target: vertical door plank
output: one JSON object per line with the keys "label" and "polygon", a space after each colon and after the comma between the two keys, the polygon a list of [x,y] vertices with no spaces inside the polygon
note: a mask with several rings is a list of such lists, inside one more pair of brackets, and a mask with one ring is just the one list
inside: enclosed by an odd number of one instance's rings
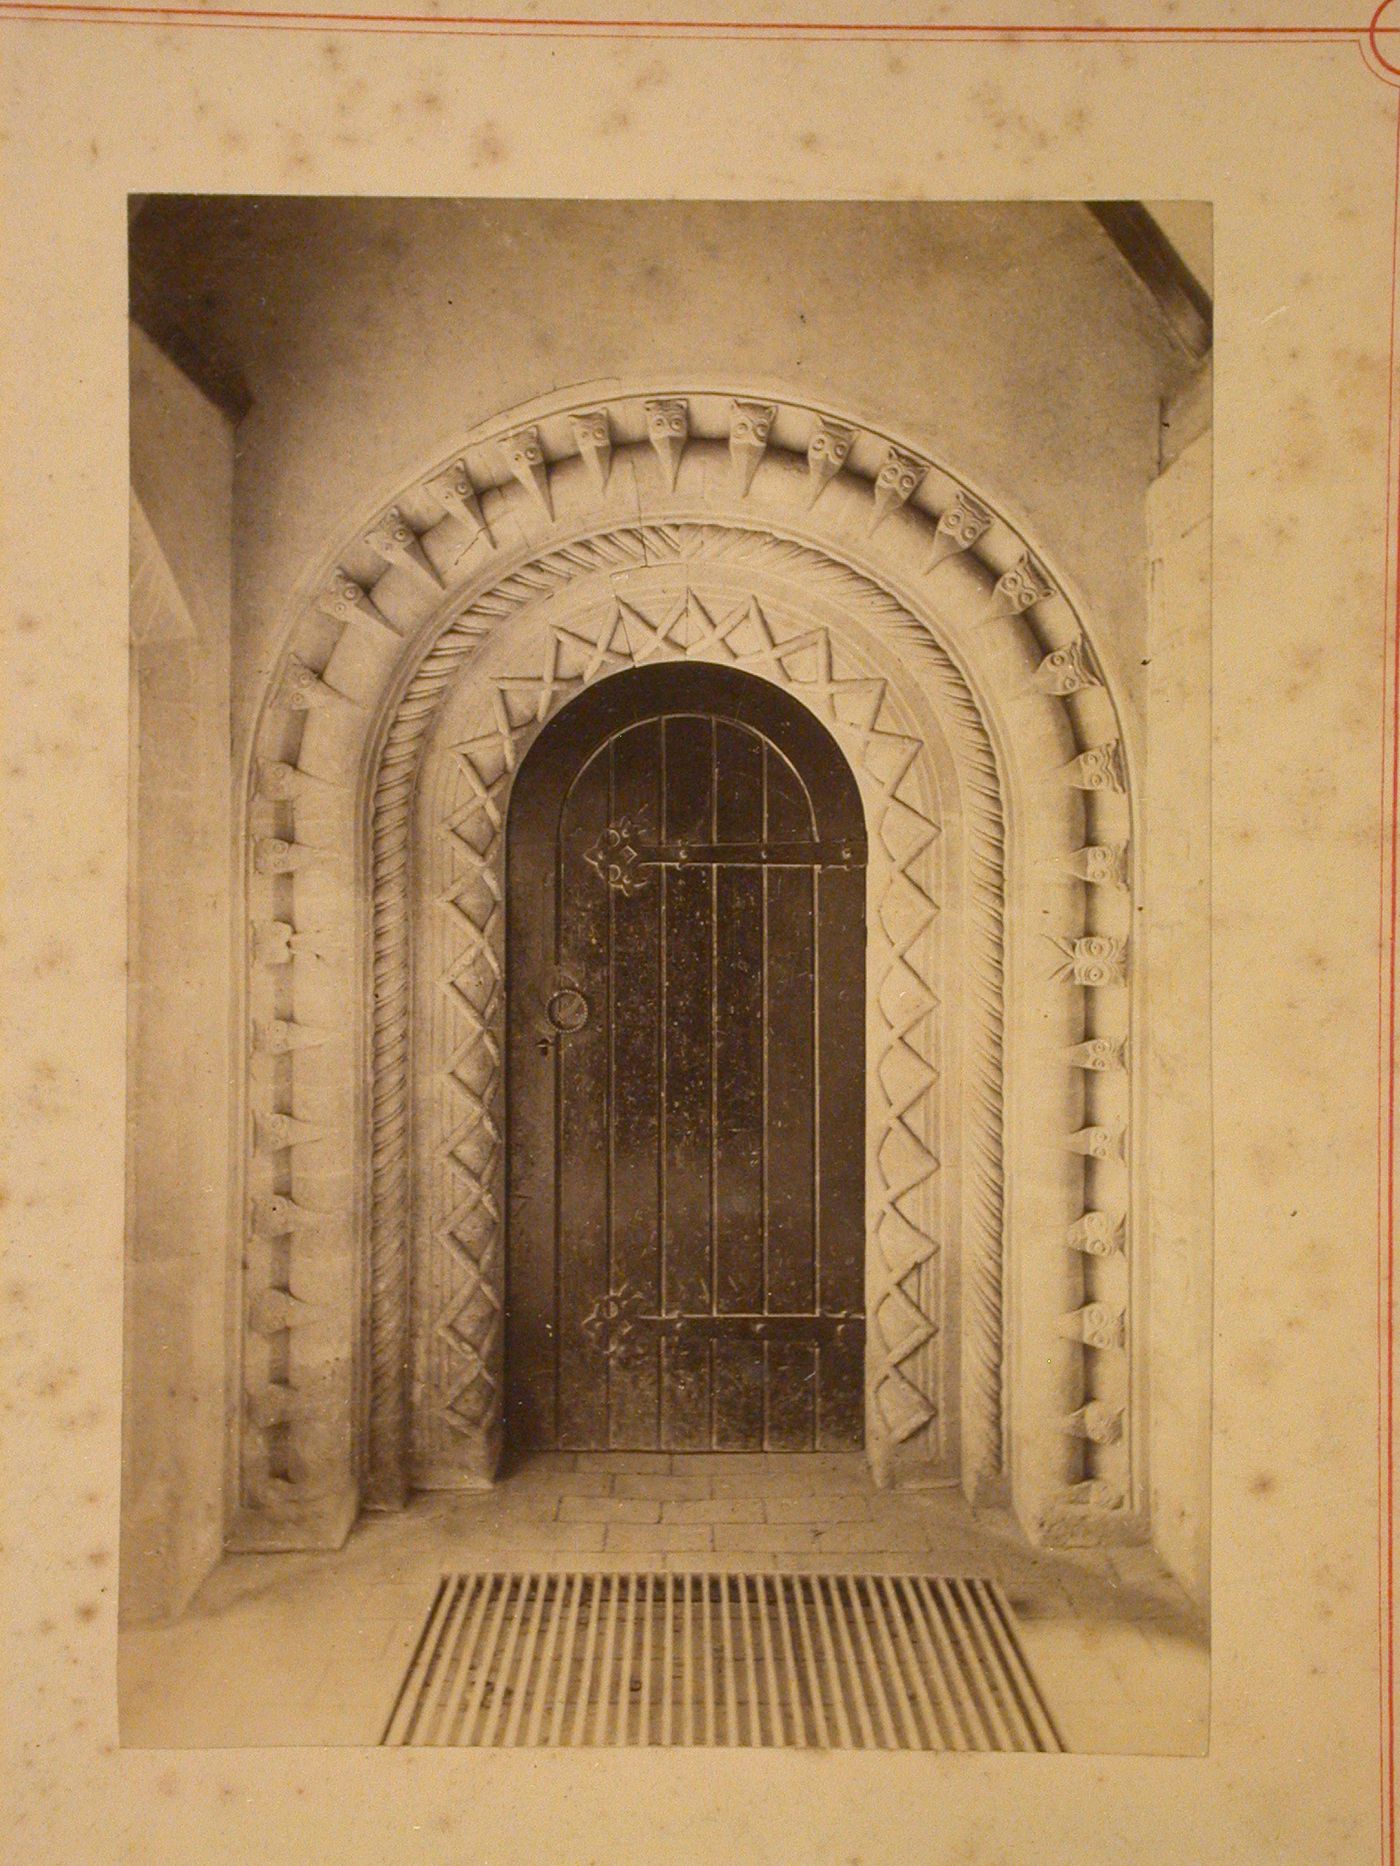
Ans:
{"label": "vertical door plank", "polygon": [[[766,1309],[773,1312],[812,1312],[815,1294],[815,1164],[814,869],[774,869],[766,874],[766,972],[768,1064]],[[811,1449],[815,1442],[815,1355],[810,1344],[774,1342],[768,1348],[768,1443],[772,1449]],[[773,842],[813,839],[815,825],[802,788],[784,760],[770,748],[767,754],[767,838]]]}
{"label": "vertical door plank", "polygon": [[[611,1213],[614,1289],[638,1292],[648,1313],[656,1313],[660,1298],[659,1207],[659,1120],[660,871],[653,867],[640,870],[636,893],[612,892],[611,1045]],[[654,844],[660,819],[661,722],[652,720],[623,732],[612,742],[612,823],[630,822],[640,844]],[[658,1444],[659,1343],[646,1333],[613,1361],[608,1443],[617,1448],[648,1449]]]}
{"label": "vertical door plank", "polygon": [[509,1230],[506,1313],[507,1442],[515,1449],[551,1448],[556,1444],[556,1343],[553,1327],[557,1247],[555,1211],[555,1082],[551,1050],[542,1055],[536,1047],[543,1033],[543,999],[539,985],[552,971],[557,877],[553,837],[534,836],[520,844],[513,878],[513,912],[507,927],[509,1113],[507,1167]]}
{"label": "vertical door plank", "polygon": [[607,826],[610,800],[610,760],[606,747],[591,760],[575,783],[562,812],[558,845],[559,885],[556,980],[545,982],[545,997],[559,985],[572,984],[589,999],[589,1018],[582,1030],[555,1037],[557,1096],[559,1443],[564,1448],[607,1445],[608,1365],[602,1342],[586,1333],[582,1323],[609,1289],[608,1184],[608,1033],[609,889],[585,857]]}
{"label": "vertical door plank", "polygon": [[[816,876],[818,973],[817,1029],[819,1201],[817,1228],[818,1307],[827,1311],[864,1312],[865,1225],[864,1202],[865,1098],[864,1050],[865,1030],[864,870],[826,869]],[[817,1442],[821,1449],[857,1449],[864,1441],[864,1346],[858,1330],[843,1341],[819,1349],[818,1379],[819,1409]]]}
{"label": "vertical door plank", "polygon": [[[764,989],[763,956],[763,881],[758,867],[726,866],[716,869],[715,1012],[715,1306],[719,1313],[754,1313],[763,1307]],[[715,729],[715,841],[759,845],[763,831],[763,741],[751,732],[717,719]],[[715,1445],[721,1450],[762,1450],[764,1350],[758,1341],[719,1337],[714,1348]]]}
{"label": "vertical door plank", "polygon": [[[663,1185],[663,1287],[666,1308],[690,1314],[711,1313],[712,1027],[713,872],[706,867],[675,867],[665,873],[662,898]],[[707,718],[675,715],[664,720],[664,841],[704,843],[712,838],[712,725]],[[711,1445],[710,1343],[683,1339],[669,1341],[664,1358],[666,1444],[674,1450],[705,1449]]]}

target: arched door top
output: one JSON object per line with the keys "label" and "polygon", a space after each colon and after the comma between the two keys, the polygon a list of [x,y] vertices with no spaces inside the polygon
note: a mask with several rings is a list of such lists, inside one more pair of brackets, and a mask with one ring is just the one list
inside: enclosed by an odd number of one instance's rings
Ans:
{"label": "arched door top", "polygon": [[528,811],[531,798],[548,790],[539,768],[563,759],[578,766],[617,731],[655,718],[680,716],[691,710],[700,716],[718,716],[759,733],[784,759],[809,799],[816,839],[850,847],[850,862],[862,866],[866,858],[866,825],[859,787],[841,748],[813,713],[782,689],[745,671],[709,663],[668,662],[616,673],[585,689],[545,726],[526,755],[512,791],[511,812]]}

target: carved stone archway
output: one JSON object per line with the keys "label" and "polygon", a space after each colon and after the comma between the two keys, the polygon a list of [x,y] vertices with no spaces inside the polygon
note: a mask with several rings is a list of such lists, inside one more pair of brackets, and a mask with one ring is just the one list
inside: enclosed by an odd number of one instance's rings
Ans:
{"label": "carved stone archway", "polygon": [[[411,946],[414,807],[437,809],[467,863],[438,895],[462,945],[433,983],[454,996],[464,1028],[446,1047],[457,1124],[439,1138],[467,1164],[447,1219],[416,1186],[423,1234],[457,1236],[463,1281],[435,1325],[459,1324],[476,1477],[490,1470],[499,1125],[494,1078],[499,883],[492,864],[510,773],[534,729],[588,677],[652,654],[711,653],[785,682],[845,735],[880,817],[886,864],[871,902],[872,1419],[880,1421],[877,1467],[895,1476],[940,1409],[914,1375],[931,1317],[918,1292],[951,1235],[963,1268],[962,1478],[983,1494],[1008,1478],[1019,1516],[1036,1537],[1133,1536],[1142,1528],[1126,1342],[1132,1311],[1128,1203],[1127,778],[1112,701],[1079,617],[1018,534],[948,473],[881,434],[792,401],[682,391],[552,401],[474,436],[345,547],[291,631],[259,724],[249,808],[252,1048],[239,1538],[244,1546],[314,1546],[340,1537],[360,1502],[397,1503],[405,1491],[413,1122],[435,1121],[432,1084],[413,1102]],[[962,1183],[956,1209],[931,1214],[927,1193],[955,1093]],[[950,1017],[918,945],[945,940],[960,954],[958,1016]],[[946,817],[957,824],[955,856],[930,856]],[[427,745],[441,746],[429,779],[417,797]]]}

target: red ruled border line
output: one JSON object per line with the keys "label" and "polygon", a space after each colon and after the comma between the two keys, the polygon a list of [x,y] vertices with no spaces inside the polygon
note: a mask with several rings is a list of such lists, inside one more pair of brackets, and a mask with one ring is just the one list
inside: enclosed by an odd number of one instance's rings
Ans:
{"label": "red ruled border line", "polygon": [[891,39],[953,43],[1025,41],[1112,41],[1222,43],[1342,43],[1400,34],[1400,26],[1180,25],[1147,24],[1083,25],[1028,22],[1018,24],[885,22],[617,19],[583,16],[540,18],[495,16],[313,11],[282,9],[85,4],[83,0],[0,0],[0,15],[81,23],[148,23],[165,20],[181,24],[329,27],[351,30],[415,27],[441,32],[497,33],[510,35],[695,36],[716,38]]}
{"label": "red ruled border line", "polygon": [[1382,643],[1387,682],[1382,722],[1382,840],[1380,952],[1378,1162],[1378,1344],[1380,1361],[1379,1502],[1379,1602],[1381,1645],[1380,1679],[1382,1860],[1388,1866],[1396,1864],[1395,1665],[1395,1187],[1397,1094],[1394,1049],[1400,945],[1400,892],[1397,888],[1400,851],[1400,456],[1397,452],[1396,370],[1400,333],[1397,323],[1397,289],[1400,285],[1400,115],[1398,111],[1392,241],[1390,376],[1388,387],[1388,495],[1391,507],[1386,530],[1386,625]]}

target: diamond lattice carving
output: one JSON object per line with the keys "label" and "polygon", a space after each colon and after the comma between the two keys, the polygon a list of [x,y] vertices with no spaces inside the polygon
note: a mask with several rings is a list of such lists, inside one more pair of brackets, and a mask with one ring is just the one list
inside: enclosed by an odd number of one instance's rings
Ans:
{"label": "diamond lattice carving", "polygon": [[450,1427],[473,1432],[486,1415],[498,1389],[502,1314],[495,1266],[499,1255],[503,1014],[501,867],[505,804],[510,778],[539,727],[585,685],[614,671],[664,659],[717,659],[788,687],[829,726],[862,779],[871,833],[874,955],[872,981],[880,1036],[871,1063],[880,1098],[880,1129],[872,1149],[869,1222],[876,1245],[870,1291],[873,1398],[886,1429],[899,1442],[929,1424],[937,1409],[937,1375],[924,1352],[937,1333],[928,1271],[939,1245],[928,1229],[923,1192],[939,1168],[932,1145],[936,999],[927,980],[923,949],[938,910],[927,884],[924,859],[940,830],[926,811],[913,771],[921,745],[893,722],[885,680],[849,670],[826,627],[782,634],[752,596],[727,606],[686,593],[658,604],[616,600],[604,608],[593,633],[553,626],[546,631],[538,674],[499,676],[484,687],[476,731],[453,748],[460,792],[443,822],[455,878],[439,902],[449,917],[452,959],[439,981],[455,1032],[442,1074],[448,1116],[435,1150],[451,1192],[434,1215],[433,1234],[446,1293],[430,1325],[449,1362],[435,1383],[437,1411]]}

